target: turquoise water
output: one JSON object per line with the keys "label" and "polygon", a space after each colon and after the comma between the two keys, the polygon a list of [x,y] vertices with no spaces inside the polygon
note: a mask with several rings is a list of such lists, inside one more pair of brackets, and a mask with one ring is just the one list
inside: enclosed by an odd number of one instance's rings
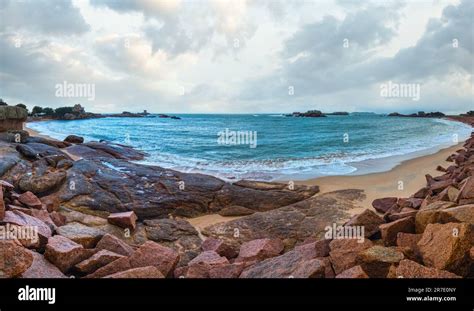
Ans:
{"label": "turquoise water", "polygon": [[[70,134],[83,136],[87,140],[106,140],[130,145],[150,154],[143,162],[188,172],[201,172],[228,179],[245,178],[264,180],[307,178],[328,175],[338,175],[354,173],[357,169],[354,163],[367,160],[386,158],[418,152],[454,145],[456,137],[461,141],[470,135],[471,128],[465,124],[439,119],[399,118],[371,115],[329,116],[325,118],[295,118],[278,115],[178,115],[183,119],[177,120],[156,117],[136,118],[110,118],[68,121],[49,121],[30,123],[28,127],[61,140]],[[219,134],[227,130],[232,131],[242,131],[252,135],[252,140],[237,145],[233,143],[231,136],[223,137],[218,142]]]}

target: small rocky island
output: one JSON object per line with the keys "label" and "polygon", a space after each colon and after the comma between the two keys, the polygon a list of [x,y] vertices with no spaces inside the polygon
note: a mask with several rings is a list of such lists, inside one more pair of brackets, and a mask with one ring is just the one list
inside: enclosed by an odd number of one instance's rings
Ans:
{"label": "small rocky island", "polygon": [[310,110],[308,111],[303,113],[299,112],[294,112],[291,114],[287,114],[284,116],[289,117],[313,117],[311,118],[318,117],[325,117],[329,115],[340,116],[347,116],[350,114],[347,112],[343,112],[341,111],[328,113],[324,113],[318,110]]}
{"label": "small rocky island", "polygon": [[419,111],[418,113],[406,114],[401,114],[397,112],[394,112],[387,115],[390,117],[408,117],[427,118],[440,118],[445,117],[445,114],[441,112],[432,112],[426,113],[423,111]]}
{"label": "small rocky island", "polygon": [[303,113],[299,112],[294,112],[291,114],[284,115],[287,117],[325,117],[327,116],[320,111],[318,110],[310,110],[308,111]]}

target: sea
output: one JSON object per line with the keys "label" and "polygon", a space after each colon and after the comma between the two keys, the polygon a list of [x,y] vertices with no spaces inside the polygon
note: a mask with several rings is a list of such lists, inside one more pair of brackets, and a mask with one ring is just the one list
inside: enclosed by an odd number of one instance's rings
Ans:
{"label": "sea", "polygon": [[267,181],[300,180],[325,176],[362,174],[388,170],[407,159],[433,153],[443,148],[457,144],[470,136],[471,126],[443,119],[390,117],[376,114],[335,115],[319,118],[286,117],[282,114],[178,114],[179,119],[161,118],[157,115],[133,118],[109,117],[105,118],[67,121],[54,120],[29,123],[28,127],[51,137],[62,139],[71,134],[83,136],[87,142],[103,140],[132,146],[147,153],[146,158],[139,163],[159,166],[186,172],[206,173],[227,180],[249,179]]}

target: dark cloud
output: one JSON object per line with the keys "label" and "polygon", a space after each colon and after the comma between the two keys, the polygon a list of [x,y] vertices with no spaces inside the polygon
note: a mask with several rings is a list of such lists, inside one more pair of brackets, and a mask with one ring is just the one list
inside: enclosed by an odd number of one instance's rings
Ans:
{"label": "dark cloud", "polygon": [[[374,50],[388,43],[397,33],[397,25],[400,19],[400,12],[396,6],[371,6],[349,14],[342,20],[328,15],[320,21],[304,26],[285,42],[283,54],[283,61],[280,69],[270,75],[245,84],[241,94],[241,100],[258,100],[274,98],[288,98],[288,87],[293,86],[295,93],[292,98],[307,98],[332,94],[337,97],[337,92],[362,89],[372,92],[374,87],[388,80],[396,80],[402,83],[427,83],[434,79],[442,80],[451,74],[469,75],[472,83],[474,57],[473,52],[473,31],[474,1],[464,0],[457,6],[451,5],[445,8],[440,19],[432,19],[428,24],[425,32],[416,44],[412,47],[402,49],[392,57],[375,57]],[[350,47],[344,48],[343,43],[346,38]],[[457,48],[452,45],[455,38],[459,44]],[[366,100],[371,96],[366,96]]]}

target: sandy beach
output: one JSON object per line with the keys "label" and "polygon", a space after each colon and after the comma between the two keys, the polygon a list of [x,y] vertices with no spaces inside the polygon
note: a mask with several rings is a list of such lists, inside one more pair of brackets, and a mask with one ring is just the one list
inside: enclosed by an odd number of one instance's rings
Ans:
{"label": "sandy beach", "polygon": [[[388,171],[363,175],[341,176],[330,176],[311,179],[305,181],[295,182],[295,184],[316,185],[320,187],[320,193],[325,193],[337,190],[348,189],[360,189],[364,190],[366,197],[364,201],[364,208],[372,208],[371,204],[374,199],[384,197],[408,197],[426,184],[425,174],[429,174],[435,176],[442,173],[436,170],[438,164],[446,168],[452,163],[445,161],[449,156],[462,147],[463,143],[459,144],[440,150],[436,153],[415,158],[404,161],[392,169]],[[364,209],[353,209],[350,213],[357,214]]]}

